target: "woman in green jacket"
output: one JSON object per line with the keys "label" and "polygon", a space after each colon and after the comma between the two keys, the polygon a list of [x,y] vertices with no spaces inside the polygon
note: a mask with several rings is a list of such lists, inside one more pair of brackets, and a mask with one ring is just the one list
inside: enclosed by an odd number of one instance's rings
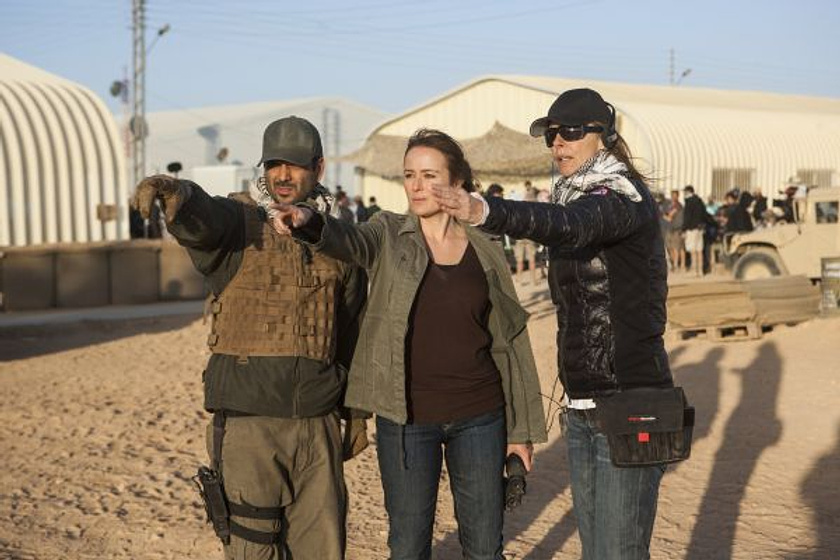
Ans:
{"label": "woman in green jacket", "polygon": [[506,455],[517,454],[530,471],[534,443],[547,440],[538,378],[527,331],[527,315],[518,302],[507,262],[499,244],[479,231],[446,215],[432,198],[431,185],[440,184],[476,191],[471,169],[458,143],[443,132],[423,129],[410,137],[404,159],[404,186],[410,210],[408,216],[381,211],[365,224],[347,224],[302,206],[277,205],[273,223],[280,233],[288,233],[333,257],[363,266],[370,276],[370,290],[366,312],[349,377],[345,406],[376,413],[378,457],[390,525],[389,544],[392,559],[430,559],[435,508],[442,460],[446,459],[465,558],[496,560],[502,557],[503,473]]}

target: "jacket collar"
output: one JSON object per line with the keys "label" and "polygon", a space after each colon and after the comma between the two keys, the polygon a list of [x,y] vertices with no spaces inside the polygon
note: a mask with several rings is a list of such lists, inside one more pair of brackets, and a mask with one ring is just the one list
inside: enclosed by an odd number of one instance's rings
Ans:
{"label": "jacket collar", "polygon": [[[398,231],[398,235],[411,234],[416,234],[415,239],[421,247],[426,247],[424,240],[422,238],[422,230],[417,216],[411,213],[407,213],[405,221]],[[475,245],[477,243],[482,244],[486,250],[486,243],[491,243],[486,234],[480,230],[470,225],[464,224],[467,237],[470,243]],[[484,271],[488,272],[493,269],[493,264],[482,257],[485,251],[477,250]]]}
{"label": "jacket collar", "polygon": [[[490,239],[488,235],[479,229],[465,224],[465,229],[468,240],[474,247],[488,280],[491,298],[500,308],[493,314],[498,323],[500,331],[505,340],[509,342],[523,330],[527,325],[528,314],[520,305],[511,282],[501,279],[496,267],[503,269],[507,266],[507,262],[502,255],[494,257],[495,248],[491,245],[495,242]],[[408,213],[404,223],[399,230],[399,235],[408,234],[423,250],[423,262],[428,263],[425,251],[425,243],[422,237],[422,232],[417,215]]]}
{"label": "jacket collar", "polygon": [[[405,214],[406,219],[400,228],[398,232],[399,235],[415,233],[418,232],[422,235],[422,231],[418,217],[411,213]],[[478,236],[485,235],[475,228],[466,224],[464,224],[468,239],[473,242]]]}
{"label": "jacket collar", "polygon": [[406,213],[406,219],[401,227],[398,232],[399,235],[413,233],[420,230],[419,219],[417,216],[411,213]]}

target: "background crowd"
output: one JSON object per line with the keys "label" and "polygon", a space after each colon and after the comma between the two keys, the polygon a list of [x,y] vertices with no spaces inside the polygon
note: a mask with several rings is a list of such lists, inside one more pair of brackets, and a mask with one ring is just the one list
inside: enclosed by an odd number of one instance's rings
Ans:
{"label": "background crowd", "polygon": [[[725,256],[722,250],[724,238],[729,235],[795,222],[794,200],[803,187],[791,185],[779,193],[784,196],[770,204],[759,187],[750,192],[736,187],[726,192],[722,204],[710,195],[702,206],[699,219],[696,214],[686,221],[686,209],[692,197],[696,197],[693,186],[689,185],[682,190],[672,189],[667,196],[664,190],[655,191],[663,236],[666,244],[670,273],[693,272],[697,275],[709,274],[719,264],[725,264]],[[703,242],[699,253],[687,246],[687,232],[701,228]],[[702,266],[696,268],[692,261],[702,261]]]}

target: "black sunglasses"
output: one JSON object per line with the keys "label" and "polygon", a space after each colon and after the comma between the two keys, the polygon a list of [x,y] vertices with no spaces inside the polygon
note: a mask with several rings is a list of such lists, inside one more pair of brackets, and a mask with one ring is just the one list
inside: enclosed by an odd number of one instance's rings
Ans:
{"label": "black sunglasses", "polygon": [[547,147],[552,147],[558,133],[564,141],[577,141],[582,139],[587,133],[594,132],[603,132],[603,126],[597,125],[561,125],[548,127],[544,133],[544,137]]}

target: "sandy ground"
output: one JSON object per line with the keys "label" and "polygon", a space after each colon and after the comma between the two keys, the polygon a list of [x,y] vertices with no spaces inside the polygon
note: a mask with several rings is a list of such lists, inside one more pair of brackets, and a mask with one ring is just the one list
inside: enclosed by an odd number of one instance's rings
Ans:
{"label": "sandy ground", "polygon": [[[208,525],[190,478],[205,459],[203,435],[208,416],[202,409],[200,373],[205,359],[205,325],[194,315],[0,329],[0,559],[221,559],[220,547]],[[793,327],[776,327],[757,341],[714,344],[698,337],[669,346],[674,374],[698,410],[692,459],[670,470],[663,481],[652,554],[654,559],[840,559],[840,353],[840,318],[818,319]],[[580,547],[571,502],[565,447],[555,423],[550,442],[539,448],[525,503],[505,520],[506,550],[513,559],[578,559]],[[387,524],[373,447],[345,466],[352,503],[348,523],[348,559],[387,559]],[[522,288],[522,299],[533,314],[530,328],[545,393],[551,394],[555,369],[555,321],[545,290]],[[434,559],[461,558],[450,493],[442,491],[435,533]]]}

